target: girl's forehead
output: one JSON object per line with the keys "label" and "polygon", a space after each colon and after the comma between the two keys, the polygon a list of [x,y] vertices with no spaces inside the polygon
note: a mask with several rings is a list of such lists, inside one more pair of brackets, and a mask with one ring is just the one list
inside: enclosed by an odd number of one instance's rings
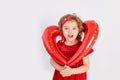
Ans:
{"label": "girl's forehead", "polygon": [[77,26],[78,25],[76,21],[72,20],[70,21],[65,22],[63,26],[68,26],[66,25],[73,26]]}

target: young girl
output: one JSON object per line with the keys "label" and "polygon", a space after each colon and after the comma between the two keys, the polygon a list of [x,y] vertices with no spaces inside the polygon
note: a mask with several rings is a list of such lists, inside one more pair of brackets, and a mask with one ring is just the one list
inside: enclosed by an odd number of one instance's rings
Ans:
{"label": "young girl", "polygon": [[[82,21],[79,17],[74,14],[68,14],[64,16],[63,16],[60,20],[58,24],[59,26],[59,30],[60,28],[61,33],[63,33],[65,40],[66,41],[62,43],[58,42],[57,45],[60,50],[67,58],[71,58],[77,50],[81,44],[81,40],[82,34],[84,30],[83,25],[82,27],[83,22]],[[55,62],[55,59],[54,61],[51,57],[50,62],[55,69],[54,76],[53,75],[53,80],[86,80],[86,73],[89,68],[89,56],[88,54],[89,54],[94,51],[93,50],[92,48],[91,50],[85,57],[73,66],[69,66],[67,65],[63,66]]]}

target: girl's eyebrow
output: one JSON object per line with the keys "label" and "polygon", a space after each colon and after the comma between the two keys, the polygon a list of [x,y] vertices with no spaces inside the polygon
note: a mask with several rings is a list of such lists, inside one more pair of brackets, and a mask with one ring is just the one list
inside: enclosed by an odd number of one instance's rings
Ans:
{"label": "girl's eyebrow", "polygon": [[67,27],[69,26],[65,26],[63,27]]}

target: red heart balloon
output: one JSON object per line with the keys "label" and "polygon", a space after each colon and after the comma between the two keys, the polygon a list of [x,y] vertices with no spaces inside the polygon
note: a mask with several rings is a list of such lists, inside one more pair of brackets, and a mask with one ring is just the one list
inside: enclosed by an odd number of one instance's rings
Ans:
{"label": "red heart balloon", "polygon": [[56,42],[56,38],[57,36],[61,36],[62,38],[63,39],[59,41],[63,42],[64,40],[64,38],[60,33],[57,25],[56,27],[55,25],[47,27],[44,32],[42,36],[43,42],[46,49],[49,54],[58,64],[72,66],[82,59],[92,48],[98,36],[98,32],[99,32],[98,26],[96,22],[92,20],[88,21],[85,21],[83,24],[84,28],[85,26],[85,30],[84,37],[82,43],[77,51],[72,57],[72,58],[69,59],[62,54],[62,53],[58,48]]}
{"label": "red heart balloon", "polygon": [[[56,43],[56,37],[59,36],[60,36],[60,32],[59,31],[58,26],[52,25],[54,26],[50,26],[46,28],[42,36],[43,42],[46,49],[52,58],[58,63],[62,65],[67,64],[67,59],[59,50]],[[62,41],[62,40],[61,39],[61,41]]]}
{"label": "red heart balloon", "polygon": [[67,64],[70,66],[74,65],[76,63],[84,57],[92,48],[98,36],[98,34],[99,30],[98,25],[95,21],[91,20],[89,21],[85,21],[83,24],[83,25],[85,28],[85,34],[83,35],[85,35],[83,39],[82,43],[77,51],[73,56],[72,59],[71,57]]}

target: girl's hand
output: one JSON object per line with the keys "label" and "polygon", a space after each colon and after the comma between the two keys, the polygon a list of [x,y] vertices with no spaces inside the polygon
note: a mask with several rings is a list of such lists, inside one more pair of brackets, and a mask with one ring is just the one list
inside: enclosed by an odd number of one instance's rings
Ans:
{"label": "girl's hand", "polygon": [[72,68],[66,65],[64,67],[66,68],[62,70],[61,69],[60,73],[63,77],[67,76],[71,76],[72,74]]}

